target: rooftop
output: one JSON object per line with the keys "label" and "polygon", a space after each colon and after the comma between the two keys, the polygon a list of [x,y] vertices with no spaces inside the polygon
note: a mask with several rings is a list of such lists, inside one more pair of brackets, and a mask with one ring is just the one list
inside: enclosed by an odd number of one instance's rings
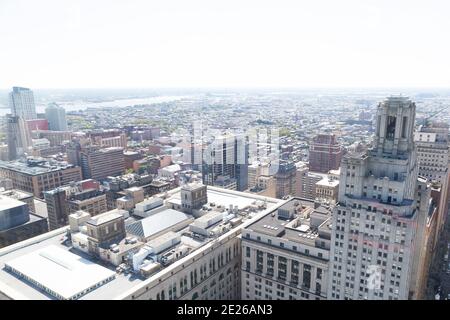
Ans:
{"label": "rooftop", "polygon": [[33,195],[30,193],[17,189],[11,189],[13,190],[8,190],[1,192],[0,193],[2,195],[19,200],[33,198]]}
{"label": "rooftop", "polygon": [[[242,211],[242,215],[246,214],[242,223],[232,227],[229,221],[223,221],[218,224],[228,226],[225,232],[214,237],[207,237],[203,239],[196,238],[189,234],[189,223],[195,220],[193,216],[168,208],[148,218],[125,224],[128,226],[136,223],[136,231],[146,235],[155,234],[154,238],[148,242],[155,246],[162,245],[168,240],[174,237],[174,233],[180,236],[180,242],[167,249],[163,249],[162,254],[179,247],[189,247],[188,254],[164,266],[158,271],[147,278],[137,273],[116,273],[115,278],[99,287],[77,298],[82,300],[99,299],[118,299],[144,286],[148,286],[156,278],[169,276],[173,270],[177,270],[188,261],[192,260],[193,255],[197,254],[201,255],[204,250],[210,250],[210,246],[215,246],[218,240],[225,239],[247,225],[253,219],[257,219],[268,210],[283,203],[284,201],[235,191],[207,186],[208,197],[214,200],[217,204],[228,205],[232,203],[244,208],[257,202],[262,203],[266,202],[265,206],[246,213]],[[3,267],[8,263],[18,258],[51,246],[55,246],[76,256],[79,260],[84,259],[115,273],[116,267],[91,256],[72,247],[71,243],[66,237],[67,227],[48,232],[37,237],[0,249],[0,292],[15,299],[28,299],[39,300],[56,299],[52,295],[9,272]],[[168,198],[179,197],[181,187],[168,192]],[[70,277],[75,281],[81,279],[85,276],[80,273],[71,273]],[[125,239],[119,244],[120,251],[125,250],[130,246]],[[179,221],[187,223],[178,224],[181,229],[177,231],[170,227]],[[136,247],[145,244],[139,241],[132,245]],[[39,280],[48,285],[47,280]],[[127,236],[134,236],[129,231]],[[211,207],[213,212],[218,208]],[[47,275],[52,273],[47,271]],[[125,221],[129,222],[130,218]]]}
{"label": "rooftop", "polygon": [[186,221],[193,218],[182,212],[171,209],[166,209],[136,222],[131,224],[127,225],[127,232],[142,238],[148,238],[153,236],[184,221]]}
{"label": "rooftop", "polygon": [[116,277],[114,272],[95,263],[69,252],[54,245],[50,245],[35,251],[21,256],[9,261],[5,264],[6,268],[11,272],[25,277],[35,282],[47,291],[52,295],[60,299],[70,299],[77,298],[84,294],[86,290],[91,290],[97,285],[105,281],[110,281],[112,277]]}
{"label": "rooftop", "polygon": [[335,179],[323,178],[323,179],[317,182],[316,185],[330,187],[335,187],[339,185],[339,180]]}
{"label": "rooftop", "polygon": [[192,191],[200,189],[204,187],[205,186],[201,183],[188,183],[181,186],[182,191],[183,190],[187,190]]}
{"label": "rooftop", "polygon": [[26,203],[10,197],[4,196],[0,196],[0,211],[8,210],[14,208],[26,205]]}
{"label": "rooftop", "polygon": [[54,160],[48,161],[44,159],[29,159],[26,161],[21,160],[11,161],[0,161],[0,168],[1,168],[30,175],[38,175],[70,168],[74,168],[75,166],[66,162],[62,161],[56,161]]}
{"label": "rooftop", "polygon": [[87,223],[97,226],[114,220],[120,218],[124,217],[124,214],[121,214],[120,211],[124,211],[125,212],[124,210],[115,210],[113,211],[109,211],[105,213],[97,215],[91,218]]}
{"label": "rooftop", "polygon": [[[248,226],[247,229],[252,231],[270,236],[284,239],[298,243],[314,246],[315,240],[318,236],[318,230],[320,226],[330,219],[331,215],[331,210],[319,205],[316,209],[314,202],[308,199],[292,198],[276,210],[267,214],[263,217]],[[279,214],[281,210],[292,213],[290,217],[285,217]],[[315,214],[318,218],[313,224],[312,221]]]}

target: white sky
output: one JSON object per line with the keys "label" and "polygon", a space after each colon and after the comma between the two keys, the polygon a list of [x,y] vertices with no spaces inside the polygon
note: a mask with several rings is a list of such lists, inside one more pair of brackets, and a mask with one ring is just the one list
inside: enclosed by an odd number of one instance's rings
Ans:
{"label": "white sky", "polygon": [[291,0],[119,0],[79,0],[75,1],[47,0],[0,0],[0,88],[8,88],[17,85],[35,88],[108,87],[257,87],[266,86],[283,87],[378,86],[385,87],[426,86],[450,86],[450,0]]}

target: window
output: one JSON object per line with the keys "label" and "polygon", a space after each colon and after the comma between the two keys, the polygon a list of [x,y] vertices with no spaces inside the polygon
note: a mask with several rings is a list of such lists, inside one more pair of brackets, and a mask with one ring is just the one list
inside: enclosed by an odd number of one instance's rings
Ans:
{"label": "window", "polygon": [[322,270],[321,268],[317,268],[316,273],[316,278],[318,279],[322,279]]}

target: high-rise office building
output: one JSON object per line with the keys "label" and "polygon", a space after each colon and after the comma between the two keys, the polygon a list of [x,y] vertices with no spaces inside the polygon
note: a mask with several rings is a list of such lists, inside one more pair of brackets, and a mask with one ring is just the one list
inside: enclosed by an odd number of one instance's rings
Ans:
{"label": "high-rise office building", "polygon": [[439,200],[438,205],[438,212],[436,222],[435,244],[436,244],[443,229],[447,217],[449,190],[450,185],[449,176],[449,124],[436,122],[431,124],[421,125],[418,130],[414,134],[414,138],[417,149],[417,153],[419,164],[419,174],[432,182],[435,190],[440,190],[440,195],[436,198]]}
{"label": "high-rise office building", "polygon": [[430,198],[430,189],[425,179],[418,177],[418,163],[413,139],[416,105],[405,97],[391,97],[378,105],[376,130],[373,147],[367,151],[347,153],[341,164],[340,184],[338,202],[333,213],[328,299],[364,299],[387,300],[406,299],[417,296],[417,285],[419,276],[422,272],[420,268],[424,253],[423,248],[424,231],[428,214],[432,211]]}
{"label": "high-rise office building", "polygon": [[48,122],[49,130],[54,131],[66,131],[67,127],[66,112],[64,108],[55,103],[50,103],[45,110],[45,115]]}
{"label": "high-rise office building", "polygon": [[296,191],[295,195],[298,197],[313,200],[316,198],[316,184],[324,178],[322,174],[311,172],[306,164],[302,163],[297,167],[296,174]]}
{"label": "high-rise office building", "polygon": [[8,114],[6,117],[7,125],[8,156],[8,160],[14,160],[23,155],[27,152],[29,147],[33,144],[28,130],[24,121],[21,117]]}
{"label": "high-rise office building", "polygon": [[335,135],[329,134],[320,134],[315,137],[310,145],[309,154],[309,167],[311,171],[326,173],[330,170],[334,170],[338,169],[340,164],[343,153],[343,150],[341,146],[338,142]]}
{"label": "high-rise office building", "polygon": [[107,204],[105,191],[101,190],[98,182],[91,179],[80,181],[48,191],[44,192],[44,198],[47,205],[48,216],[50,231],[67,225],[69,221],[69,214],[80,211],[86,212],[93,216],[103,213],[107,211]]}
{"label": "high-rise office building", "polygon": [[245,136],[225,135],[224,136],[216,137],[212,143],[204,150],[202,171],[203,175],[203,183],[207,185],[218,185],[216,182],[220,176],[220,180],[236,180],[236,189],[239,191],[245,191],[248,187],[248,144]]}
{"label": "high-rise office building", "polygon": [[428,126],[420,126],[418,131],[414,132],[414,140],[417,147],[417,154],[419,162],[419,174],[431,181],[435,181],[442,185],[445,183],[448,177],[449,157],[449,128],[448,124],[442,123],[435,123]]}
{"label": "high-rise office building", "polygon": [[125,166],[123,150],[122,148],[118,147],[105,148],[101,149],[94,147],[90,147],[81,151],[80,156],[82,171],[84,179],[104,180],[109,176],[115,176],[120,175],[124,172]]}
{"label": "high-rise office building", "polygon": [[69,222],[68,218],[69,212],[68,204],[66,198],[67,197],[65,188],[57,188],[50,191],[44,192],[44,196],[47,207],[48,215],[48,222],[50,231],[66,226]]}
{"label": "high-rise office building", "polygon": [[294,196],[296,193],[296,166],[294,162],[285,160],[279,160],[277,164],[278,170],[275,175],[276,183],[276,197],[280,199],[284,197],[289,195]]}
{"label": "high-rise office building", "polygon": [[34,98],[33,91],[27,88],[17,87],[13,87],[13,90],[9,94],[9,102],[12,114],[14,116],[20,117],[24,120],[29,120],[37,118]]}

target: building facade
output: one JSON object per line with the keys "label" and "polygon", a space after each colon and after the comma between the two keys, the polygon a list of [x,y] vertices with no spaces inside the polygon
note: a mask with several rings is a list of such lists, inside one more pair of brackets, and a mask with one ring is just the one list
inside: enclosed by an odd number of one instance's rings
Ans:
{"label": "building facade", "polygon": [[30,158],[24,161],[20,161],[0,162],[0,176],[11,179],[13,183],[13,187],[33,194],[35,197],[44,198],[44,191],[51,190],[61,186],[69,184],[71,182],[81,180],[81,168],[64,162],[51,160],[49,161],[40,158],[34,159]]}
{"label": "building facade", "polygon": [[358,153],[350,153],[342,160],[339,190],[339,202],[333,213],[328,299],[363,299],[386,300],[408,299],[415,296],[419,265],[423,254],[423,239],[427,217],[430,210],[430,189],[425,179],[418,178],[418,163],[413,138],[413,132],[415,120],[415,103],[404,97],[391,97],[378,105],[376,131],[372,149]]}
{"label": "building facade", "polygon": [[4,195],[0,195],[0,248],[2,248],[13,244],[39,235],[48,231],[47,220],[46,218],[30,212],[29,208],[27,203]]}
{"label": "building facade", "polygon": [[435,242],[437,242],[445,224],[448,213],[448,201],[450,184],[449,177],[449,126],[445,123],[432,123],[432,124],[420,126],[418,131],[414,132],[414,138],[417,148],[417,152],[419,164],[419,174],[432,183],[436,188],[440,189],[440,193],[436,223],[437,229],[435,235]]}
{"label": "building facade", "polygon": [[338,143],[335,135],[327,134],[320,134],[313,138],[313,140],[310,145],[309,154],[309,162],[310,170],[318,172],[326,173],[330,170],[334,170],[338,169],[340,164],[343,153],[343,150],[340,144]]}
{"label": "building facade", "polygon": [[68,129],[67,124],[66,116],[66,112],[64,108],[60,106],[55,103],[51,103],[53,104],[49,104],[45,110],[45,116],[48,122],[49,130],[56,131],[65,131]]}
{"label": "building facade", "polygon": [[242,256],[241,298],[247,300],[322,300],[327,298],[327,289],[329,254],[331,233],[330,222],[331,212],[330,208],[321,206],[309,200],[297,198],[293,198],[265,216],[246,227],[242,232],[241,252]]}
{"label": "building facade", "polygon": [[280,199],[287,196],[294,196],[296,193],[296,167],[294,162],[290,161],[282,160],[278,160],[278,170],[275,175],[276,183],[276,197]]}
{"label": "building facade", "polygon": [[20,117],[24,120],[29,120],[38,118],[37,117],[33,91],[27,88],[19,87],[13,87],[13,90],[9,94],[9,102],[12,114],[14,116]]}
{"label": "building facade", "polygon": [[216,137],[212,143],[203,152],[203,164],[202,169],[203,179],[203,183],[207,185],[218,185],[214,182],[220,177],[226,177],[236,180],[236,190],[243,191],[248,188],[248,144],[245,137],[232,135],[228,135],[224,136]]}
{"label": "building facade", "polygon": [[109,176],[115,176],[123,174],[125,167],[123,148],[115,147],[101,149],[95,148],[88,148],[81,151],[80,158],[82,171],[84,179],[105,180]]}
{"label": "building facade", "polygon": [[67,225],[69,221],[68,219],[69,211],[67,200],[66,190],[63,188],[56,188],[56,189],[44,192],[44,198],[47,206],[48,216],[48,222],[50,230],[54,230],[62,227]]}
{"label": "building facade", "polygon": [[321,174],[311,172],[305,163],[297,168],[296,175],[296,196],[299,197],[314,200],[316,197],[316,184],[324,178]]}

